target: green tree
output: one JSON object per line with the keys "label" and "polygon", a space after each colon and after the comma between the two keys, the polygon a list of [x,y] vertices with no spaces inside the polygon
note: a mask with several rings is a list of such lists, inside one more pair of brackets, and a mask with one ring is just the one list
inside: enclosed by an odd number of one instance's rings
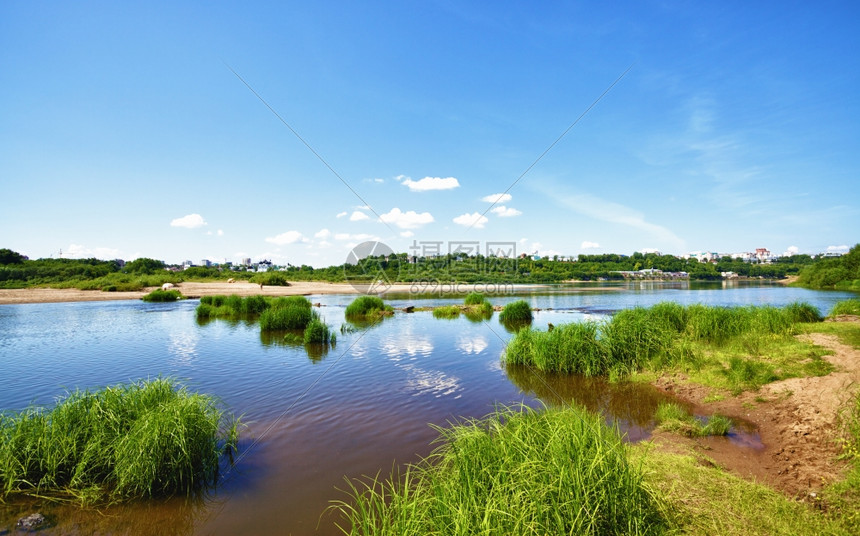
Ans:
{"label": "green tree", "polygon": [[23,263],[24,259],[24,256],[18,253],[7,248],[2,248],[0,251],[0,265],[19,264]]}
{"label": "green tree", "polygon": [[165,264],[163,261],[142,257],[130,262],[126,264],[123,270],[124,272],[132,274],[152,274],[164,270]]}

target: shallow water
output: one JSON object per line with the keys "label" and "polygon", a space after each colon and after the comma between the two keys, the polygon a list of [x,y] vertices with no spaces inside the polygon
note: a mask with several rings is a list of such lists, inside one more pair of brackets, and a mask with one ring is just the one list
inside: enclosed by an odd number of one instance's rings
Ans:
{"label": "shallow water", "polygon": [[[431,312],[400,313],[368,328],[338,336],[337,347],[309,355],[302,346],[292,346],[262,335],[255,323],[215,321],[198,324],[194,315],[195,301],[159,305],[132,301],[61,304],[0,305],[0,409],[17,410],[32,404],[50,405],[68,389],[91,388],[154,376],[174,376],[196,391],[213,394],[248,424],[235,467],[223,473],[219,488],[199,498],[141,502],[95,511],[59,504],[16,502],[0,506],[0,535],[20,516],[38,509],[55,524],[46,534],[337,534],[325,510],[331,500],[343,498],[344,479],[387,473],[397,464],[415,462],[431,451],[436,434],[427,423],[442,425],[461,417],[482,417],[499,404],[551,404],[573,401],[602,413],[634,441],[649,436],[654,408],[664,396],[648,386],[606,383],[602,380],[534,373],[525,368],[505,368],[499,361],[509,334],[494,317],[486,322],[433,319]],[[537,308],[535,327],[596,318],[623,308],[665,301],[719,305],[759,304],[780,305],[803,299],[827,312],[834,302],[854,295],[748,284],[638,284],[603,291],[587,285],[543,288],[514,296],[492,296],[494,305],[524,298]],[[312,296],[326,322],[337,330],[344,322],[343,310],[355,296]],[[391,295],[394,307],[460,303],[463,297]],[[756,448],[755,432],[738,427],[734,432],[736,443]]]}

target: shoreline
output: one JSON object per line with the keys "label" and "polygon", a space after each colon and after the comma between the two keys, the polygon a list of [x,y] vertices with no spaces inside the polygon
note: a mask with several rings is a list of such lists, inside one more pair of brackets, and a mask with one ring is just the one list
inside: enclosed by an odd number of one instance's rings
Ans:
{"label": "shoreline", "polygon": [[[348,283],[310,282],[302,281],[290,282],[290,286],[265,286],[261,289],[259,285],[242,281],[233,283],[220,282],[183,282],[173,287],[189,299],[197,299],[203,296],[234,294],[240,296],[262,295],[275,297],[301,295],[362,294],[361,290]],[[106,292],[98,290],[60,289],[48,288],[0,289],[0,305],[22,304],[138,300],[157,287],[150,287],[141,291],[123,292]],[[382,294],[412,293],[423,294],[443,293],[448,294],[466,293],[473,290],[490,287],[504,289],[512,288],[516,291],[536,290],[548,288],[552,285],[538,284],[517,285],[468,283],[452,283],[433,286],[408,283],[398,283],[386,288]],[[591,288],[569,288],[570,292],[592,292],[596,290],[615,291],[621,289],[609,287],[595,287]],[[492,293],[489,289],[484,292]]]}

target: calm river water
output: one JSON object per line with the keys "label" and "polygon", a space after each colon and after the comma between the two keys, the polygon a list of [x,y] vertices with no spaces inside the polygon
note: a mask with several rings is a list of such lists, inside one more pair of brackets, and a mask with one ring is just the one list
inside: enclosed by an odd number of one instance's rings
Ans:
{"label": "calm river water", "polygon": [[[399,313],[368,329],[338,335],[337,346],[323,355],[261,336],[257,324],[217,321],[197,323],[194,312],[197,300],[170,304],[149,304],[133,301],[0,306],[0,409],[17,411],[31,404],[50,405],[68,390],[83,389],[160,376],[176,376],[192,390],[213,394],[248,424],[237,464],[224,475],[219,486],[203,498],[140,502],[96,511],[61,504],[17,501],[0,505],[0,535],[14,529],[15,519],[37,510],[48,516],[54,526],[43,534],[233,534],[338,534],[326,509],[331,500],[342,499],[345,479],[387,473],[397,464],[415,462],[430,452],[436,435],[427,423],[442,425],[459,417],[482,417],[500,403],[555,404],[563,397],[603,412],[634,440],[647,437],[660,394],[646,386],[609,385],[597,380],[535,375],[526,369],[504,369],[499,360],[510,334],[499,324],[497,314],[487,322],[433,319],[431,312]],[[602,316],[623,308],[666,301],[720,305],[811,303],[826,314],[835,302],[856,295],[752,284],[631,283],[610,288],[561,286],[490,298],[496,305],[523,298],[539,309],[534,324],[538,328]],[[337,330],[344,322],[343,311],[354,295],[311,296],[328,324]],[[387,298],[396,307],[462,303],[462,297],[398,295]]]}

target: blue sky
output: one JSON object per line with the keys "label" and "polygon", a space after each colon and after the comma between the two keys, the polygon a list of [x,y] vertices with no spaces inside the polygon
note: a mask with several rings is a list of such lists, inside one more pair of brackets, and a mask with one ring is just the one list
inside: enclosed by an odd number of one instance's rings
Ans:
{"label": "blue sky", "polygon": [[[318,266],[343,263],[355,243],[378,238],[398,252],[432,242],[513,242],[520,251],[566,255],[647,250],[678,254],[694,251],[741,252],[758,248],[816,253],[857,243],[860,226],[860,4],[853,2],[526,2],[55,2],[0,2],[0,245],[36,257],[158,258],[170,262],[251,258]],[[632,64],[630,71],[523,177],[523,172]],[[321,161],[229,69],[234,69],[325,161]],[[506,191],[510,194],[492,208],[487,198]]]}

